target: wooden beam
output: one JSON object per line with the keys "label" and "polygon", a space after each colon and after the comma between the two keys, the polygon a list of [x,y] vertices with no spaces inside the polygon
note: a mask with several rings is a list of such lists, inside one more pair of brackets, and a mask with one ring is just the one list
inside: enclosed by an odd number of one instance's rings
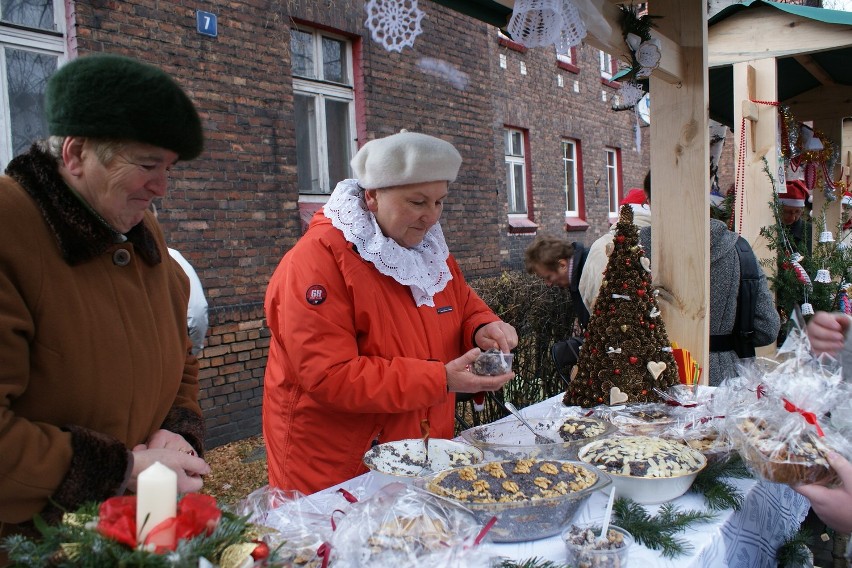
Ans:
{"label": "wooden beam", "polygon": [[852,46],[852,26],[824,23],[787,13],[769,6],[762,6],[741,11],[713,25],[708,31],[709,41],[709,66],[714,67],[753,60],[791,56]]}
{"label": "wooden beam", "polygon": [[852,86],[831,85],[833,86],[822,86],[812,89],[793,98],[781,102],[789,107],[796,118],[803,121],[810,120],[818,120],[852,116]]}
{"label": "wooden beam", "polygon": [[653,74],[650,80],[652,113],[657,119],[651,121],[652,221],[652,282],[660,292],[658,300],[669,338],[688,350],[703,368],[702,381],[706,384],[709,347],[709,134],[706,27],[706,5],[705,1],[655,0],[649,5],[652,12],[666,16],[657,21],[662,34],[677,40],[681,47],[685,65],[681,84],[672,84]]}
{"label": "wooden beam", "polygon": [[[750,243],[759,260],[773,258],[774,254],[768,247],[766,239],[760,235],[760,228],[774,224],[773,212],[769,206],[775,189],[764,172],[763,158],[767,160],[770,169],[777,181],[779,164],[776,140],[778,128],[777,107],[757,104],[758,118],[757,122],[743,121],[743,105],[734,104],[734,156],[743,157],[743,171],[744,187],[739,188],[735,210],[738,217],[736,226],[741,234]],[[734,101],[759,100],[773,101],[777,99],[777,77],[775,60],[770,59],[734,64]],[[747,138],[748,148],[740,148],[740,131],[743,124],[753,133]],[[768,274],[775,263],[770,263]]]}
{"label": "wooden beam", "polygon": [[797,55],[793,58],[801,65],[815,78],[823,85],[829,86],[837,84],[819,63],[815,61],[811,55],[804,54],[806,55]]}

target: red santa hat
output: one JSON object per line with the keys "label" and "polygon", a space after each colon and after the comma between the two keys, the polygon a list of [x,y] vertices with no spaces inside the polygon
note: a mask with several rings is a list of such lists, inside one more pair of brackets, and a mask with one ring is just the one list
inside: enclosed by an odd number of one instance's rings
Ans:
{"label": "red santa hat", "polygon": [[637,188],[632,188],[622,200],[621,204],[629,204],[642,205],[647,203],[647,199],[643,189]]}
{"label": "red santa hat", "polygon": [[786,193],[779,195],[779,200],[782,205],[793,207],[805,207],[805,203],[808,196],[808,191],[806,186],[802,180],[789,180],[786,184]]}
{"label": "red santa hat", "polygon": [[842,198],[841,203],[843,206],[852,207],[852,193],[851,193],[847,191],[843,194]]}

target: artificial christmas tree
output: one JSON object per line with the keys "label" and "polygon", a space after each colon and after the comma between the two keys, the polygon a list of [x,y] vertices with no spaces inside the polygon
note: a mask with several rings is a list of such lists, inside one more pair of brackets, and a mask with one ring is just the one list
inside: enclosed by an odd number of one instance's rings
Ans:
{"label": "artificial christmas tree", "polygon": [[579,356],[574,375],[566,389],[563,404],[588,408],[601,404],[649,402],[661,400],[654,388],[664,391],[678,382],[678,370],[651,284],[650,263],[638,242],[638,229],[633,223],[633,210],[629,204],[621,208],[612,250]]}

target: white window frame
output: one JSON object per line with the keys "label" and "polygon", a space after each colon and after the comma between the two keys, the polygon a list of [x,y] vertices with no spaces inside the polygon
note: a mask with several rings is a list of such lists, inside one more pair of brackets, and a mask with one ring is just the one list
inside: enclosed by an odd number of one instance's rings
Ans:
{"label": "white window frame", "polygon": [[11,115],[6,57],[6,48],[15,49],[53,56],[57,57],[57,68],[67,60],[65,29],[65,2],[61,0],[52,0],[54,21],[52,30],[25,27],[21,25],[0,21],[0,126],[0,170],[4,169],[13,156],[14,149],[12,141],[11,120]]}
{"label": "white window frame", "polygon": [[605,177],[607,185],[609,216],[618,216],[619,210],[621,192],[620,183],[620,172],[619,153],[617,149],[609,147],[604,147],[605,159]]}
{"label": "white window frame", "polygon": [[599,51],[600,55],[600,74],[602,78],[611,81],[613,76],[613,70],[614,62],[612,55],[603,51]]}
{"label": "white window frame", "polygon": [[576,66],[574,59],[574,52],[575,52],[574,48],[569,48],[567,53],[561,53],[557,52],[556,56],[558,61],[560,61],[569,65]]}
{"label": "white window frame", "polygon": [[[566,204],[565,213],[565,217],[580,217],[579,164],[579,145],[576,140],[570,139],[562,139],[561,144],[564,186]],[[567,174],[570,167],[573,174],[573,188],[568,188],[568,178]],[[573,148],[573,158],[567,158],[565,150],[569,146]],[[575,205],[574,210],[570,208],[571,195]]]}
{"label": "white window frame", "polygon": [[[325,107],[326,101],[331,100],[348,104],[348,126],[350,137],[348,141],[349,157],[347,164],[357,151],[356,144],[355,97],[352,41],[345,37],[305,26],[298,26],[297,30],[313,35],[314,71],[315,79],[293,76],[294,95],[308,96],[315,99],[315,119],[316,145],[314,149],[317,159],[317,168],[318,190],[305,193],[300,189],[300,201],[314,201],[313,196],[320,196],[326,199],[334,189],[329,178],[328,165],[329,159]],[[345,59],[347,83],[343,84],[325,80],[322,75],[322,37],[344,42],[345,48]]]}
{"label": "white window frame", "polygon": [[[510,215],[527,215],[528,210],[527,203],[527,167],[525,151],[526,139],[526,135],[523,130],[511,128],[506,128],[504,132],[504,155],[507,173],[506,177],[507,181],[507,190],[508,210]],[[523,186],[520,194],[523,199],[523,203],[519,204],[514,201],[517,194],[515,183],[515,175],[508,175],[509,170],[514,174],[516,166],[521,166],[521,177]],[[512,133],[520,133],[520,154],[512,154],[507,147],[512,139]]]}

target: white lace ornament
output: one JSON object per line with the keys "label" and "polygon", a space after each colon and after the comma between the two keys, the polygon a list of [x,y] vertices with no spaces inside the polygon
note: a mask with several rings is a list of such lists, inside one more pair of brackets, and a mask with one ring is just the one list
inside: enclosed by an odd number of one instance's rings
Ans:
{"label": "white lace ornament", "polygon": [[417,0],[370,0],[364,5],[368,15],[365,25],[371,32],[372,40],[384,46],[387,51],[394,51],[401,52],[403,48],[413,46],[415,38],[422,32],[420,23],[425,14],[418,8]]}
{"label": "white lace ornament", "polygon": [[354,179],[340,181],[324,207],[324,213],[336,228],[342,232],[345,239],[356,247],[359,254],[363,259],[373,264],[379,272],[410,288],[413,297],[417,306],[435,306],[433,296],[443,290],[452,279],[447,260],[449,253],[440,225],[436,223],[427,232],[422,242],[415,247],[405,248],[383,234],[374,216],[367,208],[362,195],[362,190]]}

